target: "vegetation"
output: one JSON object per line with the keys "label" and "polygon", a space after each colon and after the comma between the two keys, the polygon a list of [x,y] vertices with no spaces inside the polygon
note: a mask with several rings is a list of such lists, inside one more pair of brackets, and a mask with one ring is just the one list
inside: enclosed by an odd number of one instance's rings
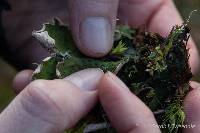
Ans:
{"label": "vegetation", "polygon": [[[51,54],[51,56],[46,58],[38,67],[34,73],[33,79],[48,79],[63,78],[73,73],[86,68],[99,68],[105,71],[110,71],[114,73],[123,80],[133,93],[137,95],[154,113],[158,123],[161,125],[174,125],[161,130],[165,133],[177,133],[179,129],[175,127],[178,125],[182,125],[184,121],[185,117],[182,107],[183,100],[189,89],[189,81],[192,77],[191,69],[188,63],[189,58],[188,49],[186,48],[190,33],[189,35],[190,30],[186,24],[179,26],[174,26],[174,27],[168,37],[164,38],[158,34],[139,30],[140,29],[132,29],[127,26],[117,26],[115,37],[114,46],[111,52],[106,56],[100,59],[95,59],[87,57],[81,54],[75,46],[71,33],[67,26],[61,25],[57,19],[53,24],[45,24],[42,30],[33,32],[33,36],[37,38],[41,42],[42,46],[48,50]],[[106,115],[99,104],[88,116],[81,121],[81,124],[67,132],[68,133],[83,133],[85,129],[86,129],[93,124],[98,124],[102,125],[104,124],[109,125]],[[103,132],[115,132],[112,127],[107,126],[102,128]],[[96,129],[95,133],[100,131]]]}
{"label": "vegetation", "polygon": [[[0,74],[0,111],[7,105],[13,96],[13,95],[10,90],[11,86],[11,82],[13,75],[14,77],[15,72],[12,67],[11,67],[5,63],[1,60],[0,61],[0,67],[1,65]],[[183,16],[183,17],[187,18],[189,13],[192,11],[190,10],[199,9],[199,4],[200,6],[199,0],[192,0],[194,1],[188,0],[175,0],[175,2],[181,12]],[[191,32],[194,38],[194,39],[197,43],[200,42],[199,38],[199,34],[200,26],[199,28],[200,18],[199,20],[200,16],[199,13],[198,13],[193,16],[191,23],[192,30]],[[175,110],[171,112],[180,112],[181,112],[180,107],[176,108],[173,107],[175,106],[170,106],[172,107],[167,109],[170,110]],[[0,9],[4,9],[2,7],[6,8],[4,7],[6,6],[2,6],[2,2],[4,2],[1,0],[0,3]],[[152,93],[154,96],[154,92],[153,91],[149,91],[152,92],[148,94],[151,94],[147,96],[152,97]],[[182,121],[184,115],[180,115],[181,117],[177,116],[181,119],[179,120]],[[155,114],[157,114],[164,111],[160,110],[162,111],[155,112]],[[136,86],[136,89],[138,84],[133,84],[133,87]],[[124,48],[123,44],[122,46],[121,44],[119,48],[121,49],[120,47]],[[167,119],[171,121],[174,119]],[[113,54],[116,53],[115,51]],[[199,79],[198,76],[197,79]],[[178,103],[174,102],[176,103],[175,105]],[[166,116],[168,116],[167,113]],[[170,117],[173,118],[173,117],[174,116]],[[172,113],[175,114],[177,113]],[[123,49],[122,51],[124,51]],[[120,51],[119,53],[121,53]],[[174,105],[173,103],[172,105]],[[182,113],[178,113],[180,114]],[[81,129],[80,127],[79,129]],[[126,50],[126,47],[125,48]]]}

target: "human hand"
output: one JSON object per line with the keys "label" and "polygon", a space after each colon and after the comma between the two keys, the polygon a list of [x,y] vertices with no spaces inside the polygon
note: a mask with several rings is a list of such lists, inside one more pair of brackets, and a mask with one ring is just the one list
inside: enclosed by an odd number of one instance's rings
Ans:
{"label": "human hand", "polygon": [[[16,2],[16,0],[8,0],[12,5],[14,9],[11,13],[4,14],[4,24],[6,28],[7,32],[7,37],[12,48],[17,57],[18,64],[31,64],[34,62],[37,62],[47,56],[47,53],[38,46],[34,44],[37,43],[30,38],[31,32],[32,30],[38,28],[43,22],[50,21],[52,17],[59,17],[66,23],[68,20],[75,40],[78,47],[84,54],[94,57],[99,57],[104,55],[108,53],[112,46],[113,36],[113,30],[115,29],[116,21],[118,17],[120,23],[128,24],[133,27],[140,27],[145,26],[145,28],[153,32],[157,32],[164,36],[167,36],[173,26],[177,24],[182,24],[182,20],[172,0],[83,0],[67,0],[68,3],[64,0],[55,1],[51,0],[34,0],[36,1],[28,0],[21,0],[20,2]],[[197,49],[193,41],[191,39],[188,46],[190,54],[190,66],[191,64],[193,75],[198,71],[199,61],[198,59],[199,57]],[[18,60],[23,59],[21,63]],[[66,10],[68,5],[68,11]]]}
{"label": "human hand", "polygon": [[14,87],[17,92],[22,91],[3,112],[0,116],[0,133],[5,133],[60,133],[72,127],[83,117],[90,111],[95,104],[99,95],[101,102],[113,125],[119,132],[133,132],[142,133],[148,131],[153,133],[160,132],[158,128],[154,128],[152,124],[156,123],[152,113],[136,96],[132,94],[124,84],[113,74],[109,72],[104,75],[103,72],[97,69],[87,69],[74,74],[62,80],[54,80],[50,81],[44,80],[38,80],[31,83],[24,88],[24,86],[30,81],[24,79],[30,79],[32,71],[25,71],[18,74],[15,80]]}
{"label": "human hand", "polygon": [[[96,57],[100,57],[108,53],[112,47],[113,37],[113,32],[115,28],[117,18],[120,19],[118,23],[127,24],[133,27],[144,27],[151,32],[155,32],[159,33],[164,36],[167,36],[171,30],[173,26],[177,25],[177,24],[181,25],[183,22],[172,0],[83,0],[68,0],[69,19],[69,23],[72,30],[73,36],[79,49],[85,54],[89,56]],[[194,74],[198,71],[200,63],[198,51],[194,43],[191,38],[188,45],[190,56],[190,65],[192,69],[192,73]]]}
{"label": "human hand", "polygon": [[[135,133],[157,133],[161,132],[155,119],[153,114],[147,106],[128,89],[126,85],[113,74],[109,72],[104,74],[97,69],[87,69],[72,75],[62,80],[57,80],[49,81],[43,80],[35,81],[27,86],[24,90],[22,89],[29,81],[23,79],[28,79],[31,75],[31,71],[20,72],[16,78],[14,87],[17,92],[22,91],[0,116],[0,127],[0,131],[4,133],[9,133],[15,131],[15,133],[30,133],[34,132],[41,133],[60,132],[73,126],[84,116],[86,115],[95,104],[98,97],[111,123],[118,132]],[[186,118],[185,125],[194,125],[194,128],[187,128],[183,129],[184,133],[199,132],[200,128],[199,126],[200,122],[200,103],[199,105],[200,93],[199,88],[200,84],[191,81],[191,87],[195,89],[189,93],[186,98],[184,104],[184,109],[186,113]]]}
{"label": "human hand", "polygon": [[[62,80],[58,80],[60,79],[50,81],[46,80],[40,80],[34,81],[24,88],[18,88],[16,89],[22,91],[0,115],[0,132],[3,133],[60,133],[69,128],[73,126],[92,109],[96,102],[98,94],[96,89],[98,83],[103,75],[102,71],[98,69],[87,69],[71,75]],[[24,74],[21,71],[16,78],[15,83],[19,81],[26,81],[18,78],[30,78],[31,74]],[[28,83],[28,82],[19,82],[19,84],[13,87],[21,87]],[[26,83],[23,85],[21,84]]]}

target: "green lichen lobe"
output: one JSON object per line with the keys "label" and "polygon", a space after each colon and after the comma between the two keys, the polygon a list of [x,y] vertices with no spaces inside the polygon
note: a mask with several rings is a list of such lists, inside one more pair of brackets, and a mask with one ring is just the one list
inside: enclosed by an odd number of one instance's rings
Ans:
{"label": "green lichen lobe", "polygon": [[[113,72],[126,83],[130,90],[140,98],[154,113],[158,124],[164,124],[179,125],[183,124],[185,117],[182,107],[183,100],[189,89],[189,81],[192,76],[190,67],[188,63],[189,57],[187,46],[187,42],[189,38],[189,33],[190,31],[186,24],[179,26],[174,26],[174,27],[168,37],[163,37],[158,34],[129,28],[128,26],[117,26],[115,34],[115,39],[113,48],[109,54],[103,58],[95,59],[87,57],[80,53],[76,48],[70,32],[67,26],[63,26],[57,20],[55,24],[46,24],[46,28],[41,32],[47,32],[49,36],[45,38],[56,41],[50,45],[44,43],[43,46],[47,46],[49,51],[55,51],[51,53],[51,57],[49,60],[45,60],[39,67],[35,73],[34,78],[37,79],[48,79],[63,78],[75,72],[88,68],[99,68],[105,71],[109,71]],[[102,117],[105,115],[102,109],[96,109],[96,113],[92,112],[84,119],[88,124],[84,123],[73,129],[67,132],[74,133],[79,133],[84,131],[84,127],[94,123],[102,123],[102,121],[109,123]],[[164,132],[177,133],[179,129],[172,125],[170,128],[164,129],[160,129]],[[98,116],[103,116],[98,119],[90,119]],[[102,132],[108,132],[107,128]],[[114,132],[110,126],[109,130]]]}

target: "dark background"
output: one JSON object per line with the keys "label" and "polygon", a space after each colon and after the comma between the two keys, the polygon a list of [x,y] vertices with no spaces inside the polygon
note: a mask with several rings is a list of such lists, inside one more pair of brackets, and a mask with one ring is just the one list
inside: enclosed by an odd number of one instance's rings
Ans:
{"label": "dark background", "polygon": [[[200,51],[200,1],[198,0],[174,0],[181,14],[185,21],[187,19],[191,11],[196,9],[199,10],[197,13],[193,14],[191,19],[190,22],[190,26],[192,29],[192,35]],[[14,95],[11,88],[12,88],[12,83],[11,83],[13,78],[16,73],[16,71],[13,67],[9,65],[4,61],[0,58],[0,112],[7,106],[9,102],[13,99]],[[197,75],[194,79],[195,80],[200,81],[200,73],[198,77]]]}

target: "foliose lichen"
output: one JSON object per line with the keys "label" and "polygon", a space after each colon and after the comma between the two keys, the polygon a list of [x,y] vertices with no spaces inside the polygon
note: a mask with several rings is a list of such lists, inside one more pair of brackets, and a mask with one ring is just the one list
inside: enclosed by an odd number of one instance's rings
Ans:
{"label": "foliose lichen", "polygon": [[[187,44],[190,34],[190,30],[186,24],[174,26],[170,33],[167,37],[163,37],[158,34],[131,28],[128,26],[123,25],[117,26],[115,33],[115,39],[113,48],[107,56],[97,59],[87,57],[80,53],[76,47],[69,29],[67,26],[61,25],[59,21],[56,19],[54,24],[45,24],[41,31],[34,31],[33,35],[41,41],[42,37],[42,46],[46,48],[51,53],[51,57],[46,58],[43,63],[39,65],[34,74],[33,79],[48,79],[63,78],[73,73],[86,68],[99,68],[105,71],[110,71],[116,74],[130,89],[137,96],[151,109],[154,114],[158,124],[173,125],[167,128],[160,129],[165,133],[176,133],[182,129],[176,127],[176,125],[182,125],[185,118],[185,114],[183,111],[183,100],[189,90],[189,81],[192,76],[191,70],[188,62],[189,58],[189,52],[188,54]],[[115,133],[116,131],[111,127],[107,118],[100,104],[99,104],[73,129],[66,131],[66,133],[88,133],[111,132]],[[53,40],[50,44],[48,40]]]}

